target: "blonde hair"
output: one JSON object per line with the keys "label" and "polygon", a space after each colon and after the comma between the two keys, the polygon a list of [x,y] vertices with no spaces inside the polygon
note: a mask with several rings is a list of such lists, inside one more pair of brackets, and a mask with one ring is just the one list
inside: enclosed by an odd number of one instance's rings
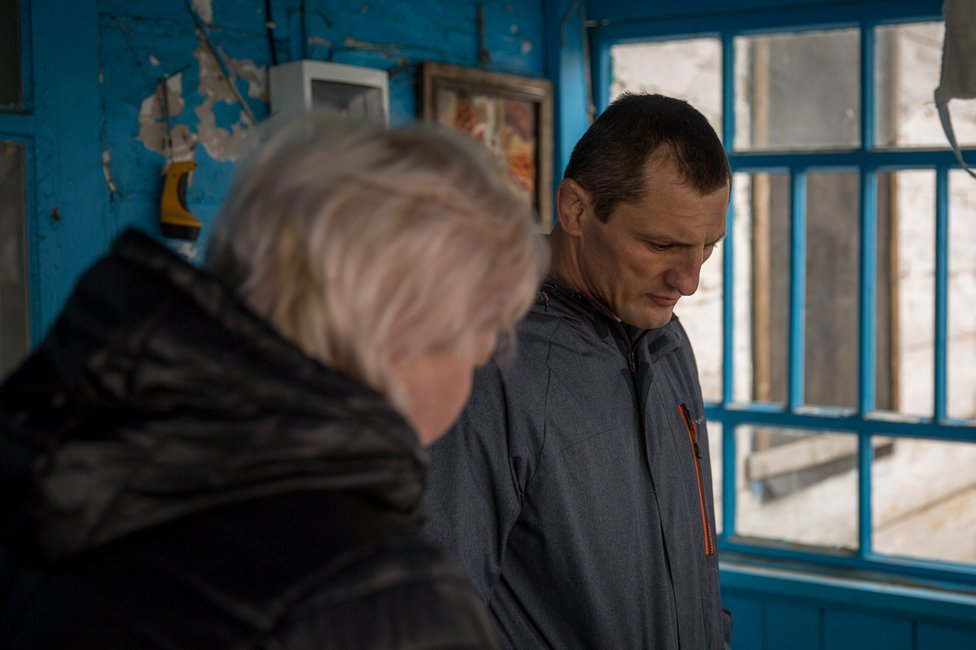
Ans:
{"label": "blonde hair", "polygon": [[310,355],[387,395],[401,409],[405,407],[400,387],[394,382],[390,364],[456,345],[483,327],[510,332],[531,303],[548,260],[546,249],[534,231],[531,208],[511,187],[485,149],[469,138],[431,125],[413,125],[393,130],[324,113],[311,113],[274,130],[235,180],[209,241],[206,266],[231,285],[255,311]]}

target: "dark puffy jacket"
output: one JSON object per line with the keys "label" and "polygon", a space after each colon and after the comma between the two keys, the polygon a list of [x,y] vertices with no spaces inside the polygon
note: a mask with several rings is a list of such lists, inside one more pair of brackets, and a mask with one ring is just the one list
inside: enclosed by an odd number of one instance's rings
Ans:
{"label": "dark puffy jacket", "polygon": [[708,444],[700,386],[689,342],[676,318],[660,329],[642,331],[621,324],[599,304],[550,280],[519,328],[516,355],[478,371],[472,397],[456,428],[431,447],[432,477],[428,498],[431,514],[427,530],[455,552],[489,607],[501,641],[511,648],[702,650],[721,650],[730,636],[730,619],[721,609]]}
{"label": "dark puffy jacket", "polygon": [[83,277],[45,342],[0,388],[0,648],[493,648],[490,625],[481,605],[455,561],[419,534],[427,463],[415,433],[380,395],[310,359],[246,308],[214,278],[186,264],[147,237],[130,231]]}

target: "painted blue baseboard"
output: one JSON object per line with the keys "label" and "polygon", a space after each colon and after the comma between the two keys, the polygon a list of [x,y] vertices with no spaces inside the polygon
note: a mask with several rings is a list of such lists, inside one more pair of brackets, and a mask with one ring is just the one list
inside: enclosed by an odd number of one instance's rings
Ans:
{"label": "painted blue baseboard", "polygon": [[951,650],[976,647],[976,591],[956,591],[933,587],[891,583],[868,578],[816,574],[792,570],[723,562],[721,570],[723,605],[733,613],[733,650],[851,650],[876,647],[891,650]]}

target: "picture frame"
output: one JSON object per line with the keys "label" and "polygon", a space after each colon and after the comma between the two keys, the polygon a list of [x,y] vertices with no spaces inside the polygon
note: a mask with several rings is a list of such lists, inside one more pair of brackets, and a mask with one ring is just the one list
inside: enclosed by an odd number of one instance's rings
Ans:
{"label": "picture frame", "polygon": [[553,109],[552,86],[550,80],[427,61],[420,66],[420,93],[421,115],[424,119],[440,123],[475,137],[504,161],[511,181],[518,191],[524,192],[535,210],[540,231],[549,232],[553,219],[552,205],[553,183]]}

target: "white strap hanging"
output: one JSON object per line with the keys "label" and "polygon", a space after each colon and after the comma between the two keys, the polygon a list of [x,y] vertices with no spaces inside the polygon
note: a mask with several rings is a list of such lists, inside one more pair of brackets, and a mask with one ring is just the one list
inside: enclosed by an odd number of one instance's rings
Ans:
{"label": "white strap hanging", "polygon": [[970,175],[976,178],[976,172],[964,161],[953,130],[948,104],[952,98],[967,99],[976,98],[976,0],[945,0],[943,7],[945,22],[945,38],[944,42],[940,84],[934,94],[941,123],[949,142],[960,164]]}

